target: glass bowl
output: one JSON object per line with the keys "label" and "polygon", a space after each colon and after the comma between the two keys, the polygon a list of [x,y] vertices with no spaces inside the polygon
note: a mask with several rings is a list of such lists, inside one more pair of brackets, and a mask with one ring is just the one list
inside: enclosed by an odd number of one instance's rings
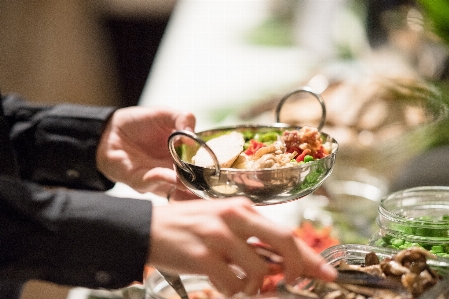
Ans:
{"label": "glass bowl", "polygon": [[[327,262],[329,264],[336,266],[343,260],[348,264],[359,265],[364,263],[366,254],[373,252],[378,256],[380,260],[390,257],[398,253],[400,251],[392,248],[386,248],[368,245],[352,244],[341,244],[329,248],[323,251],[321,254]],[[436,269],[441,269],[443,274],[449,274],[449,260],[442,258],[438,257],[435,259],[429,259],[427,262],[430,266]]]}
{"label": "glass bowl", "polygon": [[374,233],[378,230],[375,221],[380,200],[388,194],[388,184],[386,179],[372,172],[368,169],[349,166],[339,159],[335,165],[332,174],[323,184],[324,189],[329,200],[325,208],[330,214],[333,221],[332,225],[341,243],[358,244],[367,244]]}
{"label": "glass bowl", "polygon": [[381,200],[378,210],[378,215],[376,220],[379,230],[371,239],[370,244],[382,247],[388,247],[398,249],[403,249],[413,246],[421,246],[439,256],[449,258],[449,187],[437,186],[427,186],[425,187],[416,187],[392,193]]}
{"label": "glass bowl", "polygon": [[[365,257],[368,253],[373,252],[378,256],[380,260],[390,257],[400,252],[396,249],[379,247],[369,245],[349,244],[343,244],[331,247],[323,251],[321,254],[330,265],[338,266],[342,260],[351,265],[361,265],[365,263]],[[438,272],[443,278],[443,282],[438,284],[435,286],[436,290],[432,288],[421,295],[420,299],[425,299],[436,298],[438,297],[428,297],[427,293],[434,295],[437,292],[446,294],[448,291],[447,279],[449,279],[449,260],[437,256],[435,259],[428,259],[427,263],[430,267]],[[313,279],[300,278],[294,288],[302,290],[313,290]],[[295,296],[285,285],[281,284],[279,286],[279,292],[289,294],[286,296],[280,296],[280,298],[292,298],[288,296],[291,295]]]}

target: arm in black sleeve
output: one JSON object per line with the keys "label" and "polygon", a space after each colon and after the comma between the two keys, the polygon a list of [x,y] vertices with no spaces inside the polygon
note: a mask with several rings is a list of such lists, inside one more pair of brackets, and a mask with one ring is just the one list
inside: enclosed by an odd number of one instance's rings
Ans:
{"label": "arm in black sleeve", "polygon": [[31,105],[16,95],[8,95],[3,98],[3,106],[5,115],[10,127],[10,137],[19,167],[20,176],[24,179],[47,185],[58,185],[77,189],[106,190],[112,188],[113,184],[97,170],[95,157],[98,143],[106,122],[114,111],[113,107],[100,107],[63,104],[52,106]]}
{"label": "arm in black sleeve", "polygon": [[141,281],[149,246],[151,215],[152,206],[150,201],[114,198],[101,192],[87,191],[71,191],[63,189],[44,189],[36,185],[24,183],[9,176],[0,176],[0,277],[13,281],[25,281],[31,279],[39,279],[61,284],[95,287],[116,288],[125,286],[134,281]]}

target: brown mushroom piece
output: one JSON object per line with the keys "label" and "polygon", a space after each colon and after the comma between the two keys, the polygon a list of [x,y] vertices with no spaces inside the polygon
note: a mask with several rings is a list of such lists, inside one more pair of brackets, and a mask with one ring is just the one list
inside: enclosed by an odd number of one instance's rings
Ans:
{"label": "brown mushroom piece", "polygon": [[382,271],[379,264],[375,265],[366,266],[364,265],[351,265],[346,263],[345,261],[341,261],[339,265],[339,269],[342,270],[353,270],[367,273],[372,275],[381,276],[385,276]]}
{"label": "brown mushroom piece", "polygon": [[365,260],[365,266],[379,265],[380,263],[379,259],[376,253],[372,252],[371,252],[367,254],[366,253]]}
{"label": "brown mushroom piece", "polygon": [[380,266],[383,272],[386,276],[398,277],[402,276],[402,275],[410,272],[410,270],[402,265],[398,262],[396,260],[390,259],[384,259],[380,264]]}
{"label": "brown mushroom piece", "polygon": [[426,270],[418,274],[414,273],[408,273],[402,276],[401,282],[409,291],[414,297],[417,297],[432,287],[436,284],[438,280],[437,280]]}
{"label": "brown mushroom piece", "polygon": [[[383,277],[392,281],[387,285],[381,284],[373,286],[365,284],[355,284],[331,283],[315,281],[313,287],[313,293],[317,294],[318,298],[329,299],[406,299],[417,298],[435,285],[441,278],[438,273],[427,264],[427,259],[436,257],[429,252],[421,248],[410,248],[399,252],[393,256],[385,258],[379,262],[379,257],[374,253],[368,253],[365,257],[364,264],[356,265],[350,264],[345,260],[341,260],[337,268],[341,271],[358,271]],[[398,287],[394,281],[397,281]]]}
{"label": "brown mushroom piece", "polygon": [[420,247],[415,246],[408,249],[403,250],[397,253],[394,257],[396,261],[401,262],[407,256],[411,254],[413,254],[413,256],[415,256],[419,254],[423,256],[427,259],[434,259],[436,256],[425,249]]}
{"label": "brown mushroom piece", "polygon": [[409,269],[413,273],[419,274],[419,273],[428,268],[427,263],[427,258],[435,258],[426,250],[418,247],[414,247],[400,252],[396,255],[395,260],[400,263],[405,267]]}

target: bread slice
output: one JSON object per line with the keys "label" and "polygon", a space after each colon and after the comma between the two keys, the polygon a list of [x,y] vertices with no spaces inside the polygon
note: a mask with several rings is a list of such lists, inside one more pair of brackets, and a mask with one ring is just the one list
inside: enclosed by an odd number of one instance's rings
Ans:
{"label": "bread slice", "polygon": [[[220,167],[228,168],[232,165],[239,155],[243,150],[244,143],[244,139],[243,134],[234,131],[218,137],[212,139],[206,142],[206,143],[212,150],[215,154],[218,160]],[[211,156],[207,151],[207,150],[201,147],[192,159],[193,164],[198,166],[205,167],[214,167],[214,162]]]}

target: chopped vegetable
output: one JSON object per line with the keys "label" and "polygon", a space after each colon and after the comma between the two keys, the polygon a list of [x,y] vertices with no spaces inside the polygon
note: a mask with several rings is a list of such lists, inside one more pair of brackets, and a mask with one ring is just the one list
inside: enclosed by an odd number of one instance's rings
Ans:
{"label": "chopped vegetable", "polygon": [[[304,221],[301,225],[294,230],[294,234],[312,248],[315,252],[319,253],[325,249],[340,243],[338,239],[332,237],[332,226],[327,226],[320,228],[316,228],[311,221]],[[279,274],[266,276],[261,290],[262,293],[276,290],[277,285],[284,277],[283,273],[277,273]]]}
{"label": "chopped vegetable", "polygon": [[[302,153],[298,155],[295,159],[298,163],[301,162],[307,162],[305,161],[305,157],[310,151],[310,149],[305,149]],[[312,159],[313,161],[313,158]]]}
{"label": "chopped vegetable", "polygon": [[[444,215],[437,218],[429,215],[425,215],[415,219],[408,224],[407,223],[394,225],[394,231],[399,233],[396,237],[387,233],[383,235],[377,240],[375,241],[375,245],[382,247],[392,248],[402,250],[417,246],[425,249],[439,256],[449,257],[449,243],[445,242],[449,236],[448,230],[444,227],[439,227],[437,224],[448,220],[449,215]],[[422,223],[431,224],[431,226],[423,226]],[[428,238],[429,242],[422,241],[422,240]],[[416,240],[421,240],[420,242],[416,242]]]}
{"label": "chopped vegetable", "polygon": [[304,221],[299,227],[295,229],[294,233],[297,237],[301,239],[308,245],[318,253],[332,246],[339,244],[339,240],[331,236],[332,230],[332,226],[326,226],[321,228],[317,228],[313,225],[311,221]]}
{"label": "chopped vegetable", "polygon": [[247,155],[252,155],[256,153],[257,151],[258,150],[263,147],[266,146],[265,144],[261,142],[254,139],[252,139],[248,142],[250,143],[248,147],[244,152]]}
{"label": "chopped vegetable", "polygon": [[312,156],[308,155],[307,154],[304,158],[304,162],[306,163],[309,162],[314,161],[314,158]]}
{"label": "chopped vegetable", "polygon": [[297,130],[287,130],[282,132],[277,130],[264,133],[255,133],[248,130],[242,133],[245,139],[244,151],[241,157],[233,167],[236,168],[255,169],[260,168],[276,168],[284,166],[290,166],[296,163],[308,163],[328,156],[330,152],[324,148],[320,132],[315,128],[307,127],[303,127]]}

